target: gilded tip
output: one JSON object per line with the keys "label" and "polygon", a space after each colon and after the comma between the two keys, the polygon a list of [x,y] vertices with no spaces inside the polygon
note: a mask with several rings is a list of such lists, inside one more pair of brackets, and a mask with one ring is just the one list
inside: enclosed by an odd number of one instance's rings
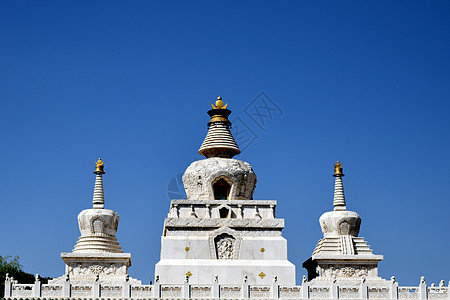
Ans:
{"label": "gilded tip", "polygon": [[334,163],[335,171],[333,176],[338,176],[336,175],[342,176],[344,175],[342,171],[343,170],[342,166],[344,165],[342,164],[338,161],[337,162],[335,165]]}
{"label": "gilded tip", "polygon": [[226,109],[228,103],[225,104],[225,106],[222,100],[222,97],[218,96],[220,97],[217,97],[217,102],[216,100],[215,105],[213,104],[211,104],[212,108],[215,109]]}
{"label": "gilded tip", "polygon": [[98,161],[95,162],[96,166],[96,168],[94,172],[96,174],[105,174],[104,169],[104,162],[100,159],[102,158],[98,158]]}

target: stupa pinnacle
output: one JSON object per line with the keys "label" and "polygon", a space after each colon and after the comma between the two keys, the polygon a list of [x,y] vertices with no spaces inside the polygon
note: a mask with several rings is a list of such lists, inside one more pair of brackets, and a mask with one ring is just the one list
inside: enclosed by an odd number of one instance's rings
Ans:
{"label": "stupa pinnacle", "polygon": [[343,187],[342,178],[344,175],[342,172],[342,165],[338,160],[337,162],[334,166],[335,168],[335,172],[333,176],[335,177],[335,182],[334,199],[333,203],[335,212],[336,211],[345,211],[346,209],[346,205],[344,191]]}
{"label": "stupa pinnacle", "polygon": [[209,129],[206,137],[198,151],[199,154],[208,158],[213,157],[231,158],[241,152],[230,131],[231,123],[228,119],[228,116],[232,113],[227,108],[228,103],[224,104],[221,97],[218,97],[215,105],[211,104],[212,109],[207,112],[211,119],[208,123],[208,127]]}
{"label": "stupa pinnacle", "polygon": [[95,183],[93,199],[93,208],[96,209],[103,209],[104,207],[104,196],[103,185],[102,174],[105,174],[104,169],[104,161],[103,163],[100,157],[96,163],[96,168],[93,174],[97,174]]}

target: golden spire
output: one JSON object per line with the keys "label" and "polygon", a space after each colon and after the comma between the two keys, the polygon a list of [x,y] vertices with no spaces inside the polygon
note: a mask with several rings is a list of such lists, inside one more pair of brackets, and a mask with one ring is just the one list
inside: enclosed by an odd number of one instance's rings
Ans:
{"label": "golden spire", "polygon": [[344,176],[343,172],[342,174],[343,167],[342,169],[343,164],[341,164],[338,160],[337,162],[334,166],[335,168],[335,172],[333,176]]}
{"label": "golden spire", "polygon": [[96,174],[105,174],[104,169],[104,163],[101,159],[100,157],[96,163],[95,161],[96,165],[96,168],[94,172]]}
{"label": "golden spire", "polygon": [[221,96],[217,97],[217,101],[215,103],[215,105],[214,105],[211,103],[212,108],[215,109],[226,109],[228,104],[227,102],[224,106],[224,104],[221,97],[219,97]]}

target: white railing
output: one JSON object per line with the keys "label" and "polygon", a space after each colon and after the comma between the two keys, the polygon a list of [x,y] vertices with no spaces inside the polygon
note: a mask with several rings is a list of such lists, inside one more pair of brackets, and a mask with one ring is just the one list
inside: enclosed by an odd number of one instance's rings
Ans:
{"label": "white railing", "polygon": [[177,285],[160,284],[156,282],[151,285],[138,285],[125,281],[121,283],[102,283],[97,281],[92,283],[71,283],[70,279],[60,284],[42,284],[38,276],[35,284],[19,284],[13,278],[7,277],[5,283],[5,299],[29,299],[34,298],[59,299],[63,298],[84,299],[170,299],[446,299],[450,299],[449,286],[445,287],[442,281],[438,286],[427,286],[423,279],[418,286],[399,286],[395,280],[372,284],[363,280],[352,285],[339,285],[339,282],[320,281],[310,282],[305,281],[300,285],[291,286],[279,285],[276,281],[269,285],[249,285],[246,281],[239,285],[222,285],[217,282],[210,285],[191,284],[187,282]]}

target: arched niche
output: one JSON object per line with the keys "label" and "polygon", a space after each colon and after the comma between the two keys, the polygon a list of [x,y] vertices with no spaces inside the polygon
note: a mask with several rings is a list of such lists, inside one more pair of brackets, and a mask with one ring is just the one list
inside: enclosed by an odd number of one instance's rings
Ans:
{"label": "arched niche", "polygon": [[104,231],[105,223],[104,225],[104,220],[98,216],[97,216],[93,218],[92,218],[90,224],[91,233],[94,234],[102,234]]}
{"label": "arched niche", "polygon": [[351,226],[349,222],[346,220],[344,220],[339,223],[339,234],[342,235],[350,235]]}
{"label": "arched niche", "polygon": [[232,183],[230,179],[224,176],[221,176],[217,178],[212,182],[213,195],[215,200],[228,200],[230,197],[230,195]]}

